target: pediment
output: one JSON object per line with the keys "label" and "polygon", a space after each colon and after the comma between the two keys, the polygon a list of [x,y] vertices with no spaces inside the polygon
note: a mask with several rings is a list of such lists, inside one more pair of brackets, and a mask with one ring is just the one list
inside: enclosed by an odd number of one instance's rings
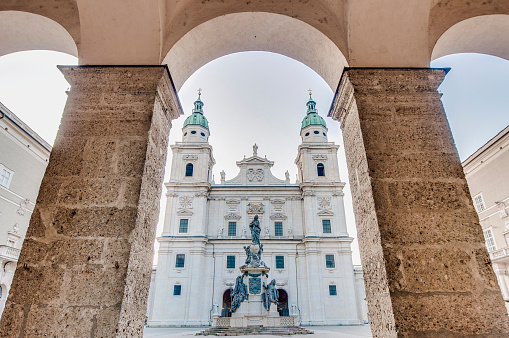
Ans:
{"label": "pediment", "polygon": [[241,219],[241,216],[239,214],[233,213],[229,213],[224,216],[224,218],[227,220],[237,220]]}
{"label": "pediment", "polygon": [[268,160],[268,159],[257,156],[251,156],[251,157],[243,159],[242,161],[237,161],[237,165],[239,166],[244,165],[263,165],[267,164],[270,166],[271,166],[275,163],[272,161]]}
{"label": "pediment", "polygon": [[193,212],[190,211],[186,209],[180,209],[177,211],[177,215],[182,216],[189,216],[193,215]]}
{"label": "pediment", "polygon": [[335,214],[332,211],[328,210],[323,210],[317,213],[319,214],[317,215],[322,216],[332,216]]}

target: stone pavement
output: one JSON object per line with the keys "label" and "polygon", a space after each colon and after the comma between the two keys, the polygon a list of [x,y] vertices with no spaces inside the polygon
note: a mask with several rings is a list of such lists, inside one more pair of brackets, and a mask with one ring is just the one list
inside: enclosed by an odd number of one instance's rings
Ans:
{"label": "stone pavement", "polygon": [[[305,327],[315,333],[312,335],[306,335],[311,338],[344,338],[367,337],[372,337],[369,325],[365,325],[361,326],[319,326]],[[144,328],[144,338],[168,338],[187,337],[191,337],[206,328]],[[243,336],[241,337],[272,338],[276,336],[262,335],[251,336]],[[296,335],[294,336],[304,337],[304,335]]]}

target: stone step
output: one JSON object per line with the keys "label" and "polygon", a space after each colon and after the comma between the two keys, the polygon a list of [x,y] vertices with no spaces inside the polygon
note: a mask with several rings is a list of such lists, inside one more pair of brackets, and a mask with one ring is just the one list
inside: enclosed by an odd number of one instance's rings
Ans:
{"label": "stone step", "polygon": [[234,336],[241,335],[283,335],[306,334],[313,334],[313,332],[304,328],[296,326],[290,327],[272,327],[254,326],[249,327],[237,327],[233,328],[223,327],[212,327],[201,332],[196,335]]}

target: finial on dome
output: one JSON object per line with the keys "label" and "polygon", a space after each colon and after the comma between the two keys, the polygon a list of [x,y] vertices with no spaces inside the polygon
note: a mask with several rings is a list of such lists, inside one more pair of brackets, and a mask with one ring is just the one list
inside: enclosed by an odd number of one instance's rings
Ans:
{"label": "finial on dome", "polygon": [[197,99],[194,103],[194,106],[193,113],[199,113],[203,114],[203,108],[204,104],[201,100],[201,93],[202,89],[200,87],[198,90],[198,95],[199,95]]}
{"label": "finial on dome", "polygon": [[312,98],[312,91],[313,90],[309,89],[309,100],[306,105],[307,105],[307,113],[317,113],[316,104],[316,103]]}

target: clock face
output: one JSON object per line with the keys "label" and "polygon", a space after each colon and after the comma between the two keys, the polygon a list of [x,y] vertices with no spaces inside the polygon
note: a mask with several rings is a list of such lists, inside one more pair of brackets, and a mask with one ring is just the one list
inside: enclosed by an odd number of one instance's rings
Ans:
{"label": "clock face", "polygon": [[319,206],[321,209],[325,209],[330,207],[330,199],[324,197],[319,200]]}
{"label": "clock face", "polygon": [[192,198],[187,196],[188,197],[181,197],[180,202],[180,204],[181,208],[192,208]]}

